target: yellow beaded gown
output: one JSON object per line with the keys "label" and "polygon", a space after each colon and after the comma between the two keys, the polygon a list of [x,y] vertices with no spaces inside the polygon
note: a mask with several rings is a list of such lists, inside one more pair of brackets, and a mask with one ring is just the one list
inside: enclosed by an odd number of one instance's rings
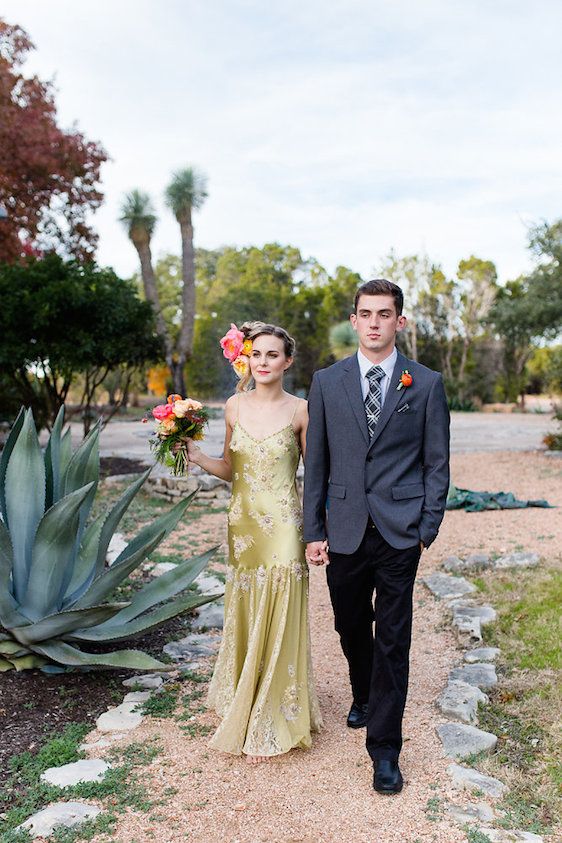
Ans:
{"label": "yellow beaded gown", "polygon": [[322,726],[312,673],[308,616],[308,569],[304,558],[301,509],[295,482],[300,453],[292,424],[261,440],[255,439],[236,421],[231,438],[232,494],[228,515],[229,561],[225,592],[225,617],[222,641],[209,690],[208,703],[223,720],[211,740],[212,747],[228,753],[261,756],[280,755],[295,747],[310,748],[311,734]]}

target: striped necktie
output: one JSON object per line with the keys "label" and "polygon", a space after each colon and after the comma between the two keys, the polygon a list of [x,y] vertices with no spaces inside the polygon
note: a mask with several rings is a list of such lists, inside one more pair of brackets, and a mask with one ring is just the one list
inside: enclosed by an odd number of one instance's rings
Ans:
{"label": "striped necktie", "polygon": [[369,435],[372,438],[380,415],[382,403],[382,396],[381,381],[385,374],[384,370],[380,366],[376,365],[369,369],[366,374],[369,384],[369,389],[365,401],[365,405]]}

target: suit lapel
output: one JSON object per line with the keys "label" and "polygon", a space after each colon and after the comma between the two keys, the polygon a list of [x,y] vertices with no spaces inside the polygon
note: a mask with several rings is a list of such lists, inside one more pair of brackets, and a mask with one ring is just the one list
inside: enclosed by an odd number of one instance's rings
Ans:
{"label": "suit lapel", "polygon": [[407,368],[409,363],[408,359],[398,351],[396,362],[380,416],[375,429],[373,437],[370,442],[369,450],[371,449],[391,417],[399,401],[403,394],[402,390],[397,389],[400,378],[403,370]]}
{"label": "suit lapel", "polygon": [[357,355],[354,355],[348,359],[342,379],[349,401],[363,436],[368,445],[369,439],[367,421],[365,408],[361,386],[361,377]]}

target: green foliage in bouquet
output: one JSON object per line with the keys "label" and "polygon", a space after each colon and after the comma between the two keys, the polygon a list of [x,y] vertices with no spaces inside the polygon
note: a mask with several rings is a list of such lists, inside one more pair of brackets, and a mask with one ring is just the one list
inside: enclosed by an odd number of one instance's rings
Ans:
{"label": "green foliage in bouquet", "polygon": [[131,484],[111,509],[93,520],[89,517],[99,478],[99,426],[95,427],[72,454],[69,429],[62,435],[64,411],[61,407],[43,456],[41,451],[31,410],[19,412],[0,459],[0,671],[56,666],[65,668],[97,666],[152,670],[166,668],[161,662],[138,650],[116,650],[100,653],[85,652],[82,645],[97,645],[128,640],[180,614],[217,598],[183,592],[205,567],[217,548],[177,565],[175,569],[154,580],[135,593],[129,603],[107,602],[117,586],[128,577],[176,526],[195,494],[188,496],[150,524],[141,529],[109,568],[105,562],[108,545],[124,513],[148,476],[149,470]]}

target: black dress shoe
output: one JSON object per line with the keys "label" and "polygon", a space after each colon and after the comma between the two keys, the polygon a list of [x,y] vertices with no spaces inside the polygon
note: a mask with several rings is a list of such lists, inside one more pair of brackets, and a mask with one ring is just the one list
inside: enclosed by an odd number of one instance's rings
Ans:
{"label": "black dress shoe", "polygon": [[395,794],[401,792],[403,785],[403,779],[398,764],[397,760],[393,761],[384,759],[375,761],[375,766],[373,786],[377,792],[385,794]]}
{"label": "black dress shoe", "polygon": [[358,704],[353,702],[347,718],[347,726],[354,729],[366,727],[367,723],[367,718],[368,704]]}

